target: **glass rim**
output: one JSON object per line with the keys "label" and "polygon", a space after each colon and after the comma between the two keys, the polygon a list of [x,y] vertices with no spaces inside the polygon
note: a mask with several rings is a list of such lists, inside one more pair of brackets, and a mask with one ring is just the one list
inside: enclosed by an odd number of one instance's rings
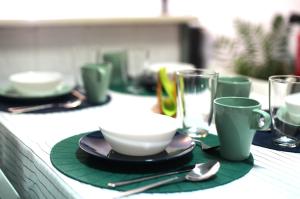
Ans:
{"label": "glass rim", "polygon": [[[268,78],[269,82],[273,82],[284,83],[296,84],[300,84],[300,76],[294,75],[273,75],[275,76],[271,76]],[[286,80],[288,78],[295,78],[299,80],[299,82],[290,82],[292,81],[287,82]],[[284,77],[285,79],[283,79]]]}
{"label": "glass rim", "polygon": [[[175,72],[176,76],[182,75],[183,76],[217,76],[218,74],[218,73],[214,71],[209,69],[204,69],[196,68],[194,69],[183,69],[176,71]],[[195,73],[193,72],[204,72],[202,73]]]}

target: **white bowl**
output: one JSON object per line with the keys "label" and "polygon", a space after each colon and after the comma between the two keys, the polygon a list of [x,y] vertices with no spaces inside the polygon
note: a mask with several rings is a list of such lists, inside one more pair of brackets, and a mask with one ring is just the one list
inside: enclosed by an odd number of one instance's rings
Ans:
{"label": "white bowl", "polygon": [[10,76],[9,79],[14,89],[21,93],[25,95],[39,95],[50,94],[54,92],[62,82],[62,77],[61,73],[56,72],[38,71],[29,71],[27,72],[17,73]]}
{"label": "white bowl", "polygon": [[296,93],[289,95],[285,97],[285,101],[287,112],[287,113],[292,121],[297,124],[300,124],[300,93]]}
{"label": "white bowl", "polygon": [[101,121],[100,126],[101,131],[106,141],[111,145],[112,149],[119,153],[132,156],[142,156],[153,155],[161,152],[168,146],[176,132],[177,126],[176,119],[163,115],[152,113],[144,113],[146,114],[141,114],[123,115],[117,114],[113,116],[107,117]]}
{"label": "white bowl", "polygon": [[159,63],[156,63],[152,64],[147,67],[146,72],[154,74],[157,74],[159,72],[160,68],[166,68],[167,72],[169,75],[173,75],[173,73],[180,70],[191,69],[196,68],[191,64],[187,63],[175,62],[163,62]]}

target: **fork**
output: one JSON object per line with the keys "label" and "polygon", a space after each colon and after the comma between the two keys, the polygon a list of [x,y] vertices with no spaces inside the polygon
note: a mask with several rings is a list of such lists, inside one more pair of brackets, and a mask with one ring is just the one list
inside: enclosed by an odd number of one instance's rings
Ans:
{"label": "fork", "polygon": [[40,110],[51,108],[56,106],[58,107],[62,107],[68,109],[75,108],[81,105],[82,103],[86,98],[85,96],[78,91],[77,90],[73,90],[75,91],[72,91],[72,95],[76,97],[77,99],[73,101],[69,101],[64,103],[57,103],[59,104],[54,103],[44,104],[42,105],[30,106],[12,107],[8,108],[8,111],[16,114],[23,113]]}

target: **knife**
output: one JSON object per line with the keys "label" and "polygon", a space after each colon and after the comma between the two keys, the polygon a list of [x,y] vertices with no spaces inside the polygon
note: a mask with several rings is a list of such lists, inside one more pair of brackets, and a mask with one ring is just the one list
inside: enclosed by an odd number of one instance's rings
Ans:
{"label": "knife", "polygon": [[191,171],[195,166],[196,165],[186,165],[188,166],[184,166],[176,170],[169,172],[165,173],[161,173],[152,175],[149,175],[144,177],[140,177],[128,180],[116,182],[111,182],[107,183],[107,186],[110,187],[114,188],[117,187],[134,183],[139,182],[156,178],[166,176],[168,176],[185,172]]}

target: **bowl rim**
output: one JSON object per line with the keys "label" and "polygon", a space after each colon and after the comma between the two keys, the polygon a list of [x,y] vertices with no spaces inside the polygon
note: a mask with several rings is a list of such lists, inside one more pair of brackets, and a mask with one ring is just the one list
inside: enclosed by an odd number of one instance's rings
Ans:
{"label": "bowl rim", "polygon": [[[132,128],[133,125],[128,125],[126,126],[130,128],[129,129],[117,127],[118,119],[122,118],[119,115],[115,118],[111,119],[107,119],[108,123],[103,122],[99,127],[102,133],[104,134],[108,134],[122,136],[122,137],[127,136],[146,137],[150,137],[160,135],[171,134],[173,131],[175,135],[175,133],[178,128],[178,125],[176,119],[168,116],[155,113],[144,114],[145,118],[143,119],[150,118],[155,118],[156,121],[160,121],[159,126],[161,127],[157,128],[154,128],[150,130],[146,129],[141,129],[144,131],[139,131],[144,133],[135,132],[137,129]],[[142,119],[143,115],[138,118],[131,118],[131,119],[134,123],[138,122],[142,122],[142,124],[144,124],[148,125],[149,123]],[[121,124],[123,124],[123,122],[128,122],[128,120],[124,121],[124,120],[125,119],[121,120]],[[151,125],[150,125],[146,127],[151,127]],[[153,124],[153,121],[150,123]],[[161,123],[164,122],[164,124]]]}
{"label": "bowl rim", "polygon": [[[9,81],[13,83],[26,84],[45,84],[50,83],[59,82],[62,80],[63,76],[60,72],[52,71],[25,71],[23,72],[15,73],[9,76]],[[36,75],[47,76],[48,74],[49,78],[42,78],[42,80],[36,81],[36,79],[32,81],[29,81],[32,79],[28,78],[25,76],[31,75],[33,74]]]}

